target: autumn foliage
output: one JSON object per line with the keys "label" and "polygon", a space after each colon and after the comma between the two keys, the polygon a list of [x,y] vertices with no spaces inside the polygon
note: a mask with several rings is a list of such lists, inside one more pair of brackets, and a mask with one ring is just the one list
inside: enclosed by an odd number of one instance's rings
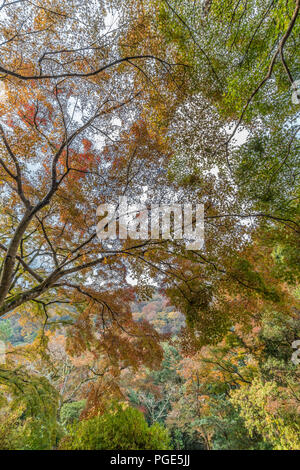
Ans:
{"label": "autumn foliage", "polygon": [[[218,2],[119,0],[68,1],[48,0],[38,3],[26,0],[3,3],[0,8],[0,52],[0,338],[7,352],[0,369],[0,446],[6,449],[235,449],[299,449],[299,364],[292,362],[293,344],[299,340],[299,101],[296,88],[299,44],[299,0],[267,2],[259,0]],[[100,204],[117,204],[121,195],[132,203],[157,204],[205,204],[205,243],[202,250],[187,250],[183,239],[97,239],[97,209]]]}

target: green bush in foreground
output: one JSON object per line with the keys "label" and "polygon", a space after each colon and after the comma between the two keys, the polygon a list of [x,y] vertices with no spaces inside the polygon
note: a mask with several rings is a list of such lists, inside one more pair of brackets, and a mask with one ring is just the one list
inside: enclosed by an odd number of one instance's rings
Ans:
{"label": "green bush in foreground", "polygon": [[102,450],[106,449],[111,450],[163,450],[170,449],[170,440],[168,432],[165,428],[157,423],[149,427],[142,413],[136,409],[120,404],[113,404],[104,414],[69,426],[69,435],[63,439],[60,444],[60,449],[65,450]]}
{"label": "green bush in foreground", "polygon": [[66,403],[63,405],[60,411],[60,422],[64,425],[68,425],[78,421],[81,413],[85,406],[86,402],[86,400],[82,400],[76,402]]}

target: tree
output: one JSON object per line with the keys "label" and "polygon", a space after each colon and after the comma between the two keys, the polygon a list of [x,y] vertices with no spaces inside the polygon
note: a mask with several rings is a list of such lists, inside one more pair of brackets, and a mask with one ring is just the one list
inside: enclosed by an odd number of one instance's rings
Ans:
{"label": "tree", "polygon": [[0,433],[5,437],[2,442],[3,449],[28,450],[44,450],[53,448],[61,436],[61,429],[57,422],[58,394],[45,377],[40,377],[35,374],[28,374],[25,368],[22,371],[22,366],[16,364],[14,368],[10,366],[1,367],[0,374],[0,396],[2,404],[0,416]]}
{"label": "tree", "polygon": [[[240,311],[243,315],[240,322],[233,325],[230,330],[218,344],[204,346],[200,349],[197,339],[189,336],[182,344],[185,356],[177,368],[183,384],[179,399],[173,401],[167,420],[168,426],[175,425],[184,428],[189,425],[193,431],[204,437],[207,448],[219,449],[296,449],[300,446],[298,440],[299,430],[299,369],[291,360],[291,345],[299,333],[299,310],[297,306],[297,290],[286,290],[286,296],[290,296],[289,305],[282,301],[275,310],[272,302],[253,299],[244,304],[237,299]],[[262,266],[267,267],[266,258]],[[257,253],[257,244],[254,249]]]}
{"label": "tree", "polygon": [[300,445],[299,434],[300,426],[299,417],[295,413],[289,402],[289,396],[274,383],[270,382],[261,382],[255,379],[249,388],[238,390],[234,392],[232,402],[241,408],[241,415],[245,420],[245,424],[252,436],[256,430],[260,433],[266,441],[271,442],[274,450],[300,450]]}
{"label": "tree", "polygon": [[[26,1],[4,3],[0,8],[1,63],[0,174],[1,193],[0,250],[0,304],[1,330],[8,334],[6,316],[16,317],[26,332],[26,344],[9,349],[10,360],[0,371],[5,396],[30,382],[29,391],[44,386],[57,404],[53,388],[61,389],[60,403],[81,399],[80,393],[87,384],[89,393],[82,417],[88,419],[104,412],[107,392],[122,400],[121,371],[137,371],[140,367],[158,368],[163,358],[162,335],[166,329],[150,305],[144,308],[148,321],[132,316],[133,302],[150,299],[157,285],[178,312],[186,314],[186,324],[181,343],[187,365],[191,356],[197,357],[196,378],[206,371],[218,392],[217,400],[211,396],[199,406],[199,389],[209,389],[210,382],[187,377],[187,394],[182,397],[183,423],[190,423],[194,415],[208,449],[213,445],[217,423],[231,423],[234,437],[242,418],[245,434],[253,422],[241,413],[226,395],[226,416],[220,416],[224,395],[236,387],[243,397],[258,377],[263,396],[267,382],[276,393],[283,379],[285,397],[296,378],[289,368],[262,370],[260,353],[256,354],[254,371],[249,360],[249,349],[243,344],[248,333],[258,350],[271,346],[273,341],[255,341],[255,331],[271,311],[270,325],[276,316],[283,324],[294,321],[296,304],[292,290],[299,281],[299,193],[299,126],[297,105],[290,100],[298,65],[300,0],[251,1],[200,2],[164,0],[96,1],[84,2],[48,0],[39,5]],[[103,203],[117,203],[120,195],[136,203],[143,195],[147,209],[151,203],[200,202],[205,204],[205,250],[187,250],[181,240],[99,240],[96,235],[96,208]],[[294,445],[294,440],[276,444],[272,429],[266,439],[275,445]],[[185,406],[190,391],[195,400],[192,411]],[[225,341],[236,341],[232,356]],[[28,357],[32,365],[19,372]],[[53,418],[55,406],[45,413]],[[56,330],[65,335],[60,342]],[[51,352],[51,338],[57,341]],[[237,139],[243,130],[244,142]],[[156,412],[156,402],[148,402]],[[212,353],[218,358],[217,368]]]}
{"label": "tree", "polygon": [[180,356],[177,350],[166,343],[163,344],[164,353],[164,357],[159,370],[152,370],[142,369],[135,373],[129,372],[124,372],[121,378],[121,382],[122,390],[127,391],[127,395],[130,403],[139,408],[144,414],[147,421],[150,425],[157,423],[165,424],[166,418],[171,408],[171,402],[176,394],[180,378],[177,373],[176,369]]}
{"label": "tree", "polygon": [[[149,54],[140,56],[124,55],[121,43],[129,29],[124,8],[120,8],[117,29],[105,25],[104,18],[107,12],[103,2],[98,1],[78,7],[75,1],[62,7],[61,3],[53,0],[41,7],[27,2],[2,5],[3,15],[1,26],[3,59],[1,83],[5,99],[1,103],[1,180],[2,190],[0,312],[1,317],[17,309],[22,319],[35,320],[43,335],[47,329],[72,324],[68,342],[69,351],[79,356],[86,347],[112,361],[116,370],[121,361],[136,367],[140,362],[156,365],[163,356],[158,341],[159,336],[145,321],[138,324],[131,319],[131,303],[135,298],[135,291],[127,281],[127,274],[139,264],[148,272],[150,268],[162,277],[159,260],[167,255],[163,244],[129,240],[109,244],[96,238],[96,207],[104,201],[113,202],[121,195],[139,196],[142,187],[149,179],[149,172],[155,179],[166,159],[163,131],[159,137],[145,119],[147,103],[162,91],[162,86],[154,92],[148,89],[148,72],[152,71],[153,79],[159,83],[162,75],[170,84],[168,104],[176,100],[170,93],[177,66]],[[145,257],[148,249],[153,250],[157,259],[156,268]]]}

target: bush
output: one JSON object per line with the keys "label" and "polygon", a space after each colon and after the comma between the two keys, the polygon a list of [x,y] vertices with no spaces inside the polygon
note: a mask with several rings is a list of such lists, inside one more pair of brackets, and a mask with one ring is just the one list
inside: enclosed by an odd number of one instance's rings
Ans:
{"label": "bush", "polygon": [[61,408],[60,413],[60,421],[64,426],[67,425],[73,424],[75,422],[79,421],[79,418],[81,413],[85,406],[86,402],[86,400],[82,400],[80,401],[73,402],[69,403],[65,403]]}
{"label": "bush", "polygon": [[163,450],[170,449],[170,440],[168,432],[164,427],[156,423],[149,428],[142,413],[136,409],[123,404],[117,404],[113,403],[105,413],[99,416],[74,424],[69,427],[69,436],[61,440],[60,449],[69,450]]}

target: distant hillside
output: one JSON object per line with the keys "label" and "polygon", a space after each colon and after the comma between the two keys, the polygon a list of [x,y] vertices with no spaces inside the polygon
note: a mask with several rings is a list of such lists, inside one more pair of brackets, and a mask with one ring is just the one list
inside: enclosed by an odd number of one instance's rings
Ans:
{"label": "distant hillside", "polygon": [[[185,326],[185,317],[168,304],[168,300],[159,294],[155,294],[152,300],[148,301],[142,301],[134,303],[132,307],[133,311],[133,317],[135,321],[147,320],[160,334],[169,334],[174,335],[178,334],[182,327]],[[19,315],[15,315],[7,318],[0,319],[0,340],[10,343],[15,346],[25,343],[31,343],[36,336],[39,327],[35,324],[26,323],[25,328],[19,321]],[[67,313],[69,307],[66,307],[66,314],[65,319],[69,319]]]}
{"label": "distant hillside", "polygon": [[151,301],[143,301],[133,304],[133,317],[136,321],[147,320],[160,334],[171,334],[173,335],[178,334],[181,328],[185,326],[185,317],[173,307],[168,304],[168,300],[158,294],[156,294]]}

